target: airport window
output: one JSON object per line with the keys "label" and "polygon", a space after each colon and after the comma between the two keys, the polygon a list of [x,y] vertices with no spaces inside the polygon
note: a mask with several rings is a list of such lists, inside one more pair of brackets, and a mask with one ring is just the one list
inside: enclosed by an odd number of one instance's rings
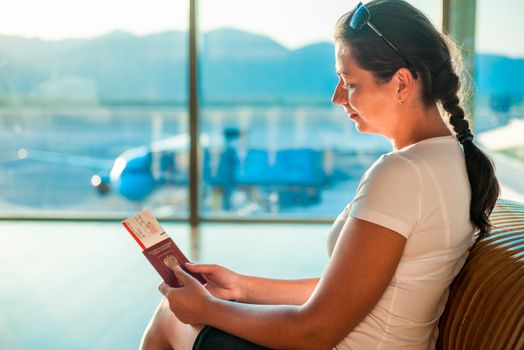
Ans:
{"label": "airport window", "polygon": [[[156,0],[149,4],[94,1],[90,5],[57,0],[32,5],[34,18],[22,10],[30,0],[14,1],[4,9],[0,29],[0,213],[2,217],[101,218],[121,217],[149,206],[161,217],[187,219],[189,212],[189,189],[188,30],[188,2]],[[252,218],[331,219],[351,200],[363,171],[390,146],[382,137],[358,134],[341,109],[329,102],[336,81],[331,30],[339,15],[353,7],[357,1],[268,1],[257,3],[203,0],[198,2],[199,120],[199,216],[203,218]],[[505,23],[492,28],[487,24],[500,9],[486,0],[476,1],[476,12],[473,118],[477,141],[494,157],[505,197],[523,200],[524,192],[517,175],[522,173],[524,151],[519,140],[523,112],[522,47],[508,35],[518,25],[517,13],[504,13]],[[437,27],[441,20],[441,1],[413,0],[413,4],[426,13]],[[43,19],[36,9],[49,14],[43,6],[62,9]]]}
{"label": "airport window", "polygon": [[[501,184],[502,197],[524,203],[524,183],[521,178],[524,171],[524,144],[522,136],[524,135],[524,44],[522,40],[515,40],[515,32],[520,26],[520,20],[519,11],[503,11],[508,8],[518,8],[521,3],[517,0],[506,0],[504,7],[497,6],[494,2],[486,0],[477,0],[475,47],[475,100],[474,119],[477,138],[495,162],[498,177]],[[492,19],[504,18],[493,25]]]}
{"label": "airport window", "polygon": [[164,208],[173,206],[178,217],[188,216],[188,194],[187,137],[180,137],[188,129],[187,92],[187,53],[188,1],[154,0],[146,2],[104,1],[98,0],[87,2],[55,0],[40,3],[26,0],[9,1],[3,8],[0,26],[0,160],[0,211],[2,216],[13,217],[99,218],[123,216],[148,206],[160,215],[174,215],[171,210],[166,214]]}
{"label": "airport window", "polygon": [[[201,106],[200,127],[203,150],[202,162],[201,215],[208,218],[232,217],[237,218],[332,219],[351,200],[363,173],[380,155],[392,149],[385,138],[368,134],[359,134],[340,106],[333,105],[330,100],[336,81],[332,28],[340,16],[354,7],[358,1],[329,0],[320,2],[284,1],[275,0],[260,2],[200,0],[199,4],[200,44]],[[440,1],[412,1],[438,26],[440,22]]]}

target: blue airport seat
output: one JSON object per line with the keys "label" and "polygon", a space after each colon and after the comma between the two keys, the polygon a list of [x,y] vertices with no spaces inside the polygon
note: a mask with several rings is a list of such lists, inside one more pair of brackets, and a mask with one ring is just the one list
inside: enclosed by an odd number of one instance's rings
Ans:
{"label": "blue airport seat", "polygon": [[269,164],[269,155],[267,150],[249,149],[244,160],[237,170],[236,175],[237,183],[243,185],[255,185],[264,186],[272,184],[271,173],[271,168]]}
{"label": "blue airport seat", "polygon": [[291,149],[276,151],[273,164],[270,163],[270,155],[267,150],[249,149],[244,159],[240,163],[236,149],[227,149],[220,154],[219,160],[214,160],[209,150],[204,150],[204,162],[203,171],[204,181],[209,185],[222,188],[224,193],[228,193],[237,186],[247,186],[256,187],[266,194],[277,193],[280,206],[310,205],[320,202],[322,187],[329,181],[323,167],[323,152],[310,149]]}
{"label": "blue airport seat", "polygon": [[276,154],[275,166],[271,168],[271,177],[274,185],[283,186],[318,187],[325,184],[327,178],[323,168],[322,153],[311,149],[291,149],[278,151]]}

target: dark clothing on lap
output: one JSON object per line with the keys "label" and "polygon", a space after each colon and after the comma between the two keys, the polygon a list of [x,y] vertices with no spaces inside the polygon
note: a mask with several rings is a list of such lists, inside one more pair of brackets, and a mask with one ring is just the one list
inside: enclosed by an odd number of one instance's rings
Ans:
{"label": "dark clothing on lap", "polygon": [[260,346],[235,336],[212,327],[205,326],[198,335],[193,346],[193,350],[270,350],[270,349]]}

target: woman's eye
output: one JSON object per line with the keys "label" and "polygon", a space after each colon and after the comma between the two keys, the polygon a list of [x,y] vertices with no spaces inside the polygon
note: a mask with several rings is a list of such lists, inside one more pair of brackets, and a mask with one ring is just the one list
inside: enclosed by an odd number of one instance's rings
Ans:
{"label": "woman's eye", "polygon": [[339,82],[341,83],[342,87],[344,90],[348,90],[354,88],[354,84],[348,83],[347,84],[344,80],[340,75],[339,77]]}

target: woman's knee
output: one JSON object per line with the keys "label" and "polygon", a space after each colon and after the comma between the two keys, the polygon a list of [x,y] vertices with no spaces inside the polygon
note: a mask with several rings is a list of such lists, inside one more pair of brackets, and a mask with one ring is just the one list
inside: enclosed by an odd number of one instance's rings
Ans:
{"label": "woman's knee", "polygon": [[170,314],[171,312],[167,304],[165,299],[162,299],[145,330],[141,341],[140,348],[142,350],[172,350],[173,348],[170,344],[168,332],[171,327],[168,323],[170,322]]}
{"label": "woman's knee", "polygon": [[179,320],[169,308],[168,300],[164,298],[156,309],[150,322],[147,327],[143,337],[140,349],[145,350],[153,349],[186,350],[190,350],[198,334],[203,327],[184,324]]}

